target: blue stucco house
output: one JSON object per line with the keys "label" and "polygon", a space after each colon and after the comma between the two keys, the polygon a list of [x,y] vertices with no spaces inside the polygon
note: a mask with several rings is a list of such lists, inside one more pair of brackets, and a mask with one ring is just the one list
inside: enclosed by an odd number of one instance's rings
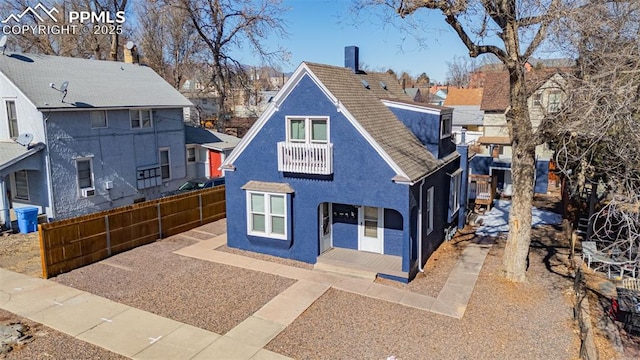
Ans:
{"label": "blue stucco house", "polygon": [[460,194],[466,193],[466,147],[461,156],[451,138],[452,109],[413,102],[393,76],[385,73],[368,73],[358,69],[358,48],[349,46],[345,51],[345,68],[305,62],[301,64],[248,133],[223,163],[226,179],[228,246],[313,263],[332,252],[342,251],[355,260],[359,254],[376,254],[394,264],[393,268],[375,270],[379,276],[406,282],[413,278],[431,254],[458,225],[464,202]]}

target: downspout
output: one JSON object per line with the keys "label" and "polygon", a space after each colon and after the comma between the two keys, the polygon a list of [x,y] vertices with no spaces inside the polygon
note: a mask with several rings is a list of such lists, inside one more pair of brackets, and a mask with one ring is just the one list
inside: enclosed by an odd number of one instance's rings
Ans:
{"label": "downspout", "polygon": [[48,195],[49,207],[51,214],[47,214],[47,221],[50,221],[50,219],[55,219],[56,215],[54,199],[53,192],[53,188],[51,171],[50,156],[50,145],[48,141],[48,133],[47,124],[48,116],[45,117],[43,113],[43,122],[44,142],[46,147],[45,160],[46,174],[47,178],[48,190]]}
{"label": "downspout", "polygon": [[418,251],[417,255],[418,259],[418,269],[420,273],[425,272],[422,263],[422,233],[423,233],[422,229],[423,201],[423,189],[426,178],[423,178],[420,184],[419,194],[418,213],[417,229],[418,233],[417,235],[418,247],[417,245]]}

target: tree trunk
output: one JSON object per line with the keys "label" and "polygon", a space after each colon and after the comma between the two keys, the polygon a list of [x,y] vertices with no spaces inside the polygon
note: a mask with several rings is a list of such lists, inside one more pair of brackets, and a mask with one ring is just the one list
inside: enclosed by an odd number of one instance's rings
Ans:
{"label": "tree trunk", "polygon": [[510,85],[511,107],[506,114],[507,123],[512,142],[512,159],[511,168],[513,184],[513,191],[511,208],[509,216],[509,231],[503,260],[503,264],[506,278],[512,281],[519,282],[525,281],[528,262],[529,248],[531,240],[532,206],[535,172],[535,144],[533,140],[533,132],[527,105],[527,96],[525,88],[524,66],[515,65],[509,69],[510,77]]}

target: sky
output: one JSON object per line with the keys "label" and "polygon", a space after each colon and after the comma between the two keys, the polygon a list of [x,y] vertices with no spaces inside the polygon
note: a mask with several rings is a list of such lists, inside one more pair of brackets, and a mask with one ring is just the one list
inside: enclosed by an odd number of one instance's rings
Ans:
{"label": "sky", "polygon": [[[402,32],[393,24],[404,21],[398,15],[393,16],[393,23],[386,23],[377,15],[369,13],[360,16],[355,21],[350,9],[352,2],[348,0],[285,0],[284,5],[290,9],[283,16],[288,34],[287,38],[280,39],[272,37],[267,42],[268,48],[272,50],[280,46],[290,52],[289,64],[281,64],[283,72],[291,72],[303,61],[339,66],[344,66],[344,47],[353,45],[358,46],[360,63],[365,64],[367,69],[377,71],[392,69],[399,74],[405,71],[416,78],[424,72],[434,81],[445,82],[448,67],[447,62],[453,60],[454,56],[469,56],[461,41],[445,22],[443,16],[437,11],[423,10],[420,15],[426,29],[423,35],[427,40],[425,44],[420,45],[413,35]],[[260,65],[249,51],[239,51],[237,56],[241,62],[250,65]]]}

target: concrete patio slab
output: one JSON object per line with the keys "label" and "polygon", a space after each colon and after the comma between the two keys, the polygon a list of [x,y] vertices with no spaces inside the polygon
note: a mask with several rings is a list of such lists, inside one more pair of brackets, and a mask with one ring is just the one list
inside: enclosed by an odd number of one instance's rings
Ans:
{"label": "concrete patio slab", "polygon": [[256,346],[262,348],[280,333],[287,326],[271,321],[262,319],[254,316],[250,316],[241,323],[229,331],[225,336],[226,337],[240,341],[250,345]]}
{"label": "concrete patio slab", "polygon": [[118,314],[130,309],[130,307],[87,293],[83,293],[63,301],[59,305],[51,307],[37,313],[30,315],[29,318],[33,320],[70,335],[74,337],[102,323],[107,319],[111,319]]}
{"label": "concrete patio slab", "polygon": [[78,339],[89,342],[125,356],[132,357],[177,329],[184,324],[137,309],[131,308],[119,314],[97,326],[77,336]]}
{"label": "concrete patio slab", "polygon": [[212,253],[220,254],[224,254],[227,256],[222,257],[218,260],[216,262],[226,265],[240,267],[245,267],[249,264],[258,261],[255,259],[230,253],[226,253],[218,251],[212,251]]}
{"label": "concrete patio slab", "polygon": [[277,273],[274,274],[280,276],[281,276],[293,279],[304,279],[311,270],[308,270],[300,268],[289,266],[284,265],[279,268],[278,267]]}
{"label": "concrete patio slab", "polygon": [[261,348],[256,346],[249,345],[239,341],[222,336],[191,359],[198,360],[225,359],[226,360],[247,360],[252,358]]}
{"label": "concrete patio slab", "polygon": [[146,359],[150,360],[159,359],[171,359],[173,360],[190,359],[210,345],[220,337],[220,335],[190,325],[184,324],[177,329],[133,356],[133,359]]}

